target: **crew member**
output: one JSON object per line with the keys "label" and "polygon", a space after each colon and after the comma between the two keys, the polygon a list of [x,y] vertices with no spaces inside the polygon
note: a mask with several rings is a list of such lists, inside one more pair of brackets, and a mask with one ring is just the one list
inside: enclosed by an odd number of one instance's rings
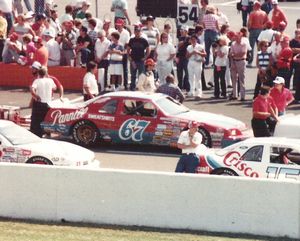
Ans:
{"label": "crew member", "polygon": [[175,172],[177,172],[196,173],[196,169],[199,164],[199,156],[198,158],[199,153],[203,150],[204,145],[200,144],[202,143],[202,136],[198,131],[198,123],[193,121],[189,125],[189,129],[185,131],[183,131],[180,135],[177,143],[177,147],[182,150],[182,155],[179,160],[176,167]]}
{"label": "crew member", "polygon": [[48,104],[52,99],[52,94],[55,89],[56,89],[56,85],[55,84],[51,78],[47,77],[47,68],[43,66],[38,71],[38,78],[34,80],[32,85],[31,88],[31,92],[33,100],[31,119],[30,131],[37,135],[37,136],[42,137],[43,135],[43,131],[40,124],[44,119],[47,113],[49,108]]}
{"label": "crew member", "polygon": [[261,87],[260,94],[254,99],[253,104],[253,117],[251,121],[253,132],[255,137],[266,137],[271,136],[275,128],[276,124],[278,120],[277,109],[275,105],[274,101],[270,95],[270,88],[266,86],[262,86],[264,87]]}

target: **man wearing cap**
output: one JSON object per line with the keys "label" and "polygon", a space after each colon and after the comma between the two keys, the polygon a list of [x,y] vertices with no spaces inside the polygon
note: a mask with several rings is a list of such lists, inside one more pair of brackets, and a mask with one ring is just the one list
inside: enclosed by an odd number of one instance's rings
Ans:
{"label": "man wearing cap", "polygon": [[193,122],[189,123],[189,129],[185,131],[181,132],[177,143],[177,147],[182,150],[182,154],[178,162],[176,167],[175,172],[178,172],[183,173],[181,172],[190,173],[196,173],[197,169],[197,167],[199,164],[199,157],[198,155],[202,152],[204,147],[201,143],[202,143],[202,135],[198,132],[198,128],[199,126],[197,122],[193,121]]}
{"label": "man wearing cap", "polygon": [[[39,62],[35,61],[31,66],[31,71],[33,79],[32,78],[32,83],[30,84],[29,88],[31,91],[33,81],[38,78],[38,72],[42,67],[42,66]],[[52,79],[55,84],[59,94],[59,98],[62,100],[64,92],[64,91],[63,87],[61,83],[57,78],[53,76],[48,74],[48,71],[47,73],[47,77]],[[32,107],[33,99],[31,99],[31,101],[29,105],[29,107]]]}
{"label": "man wearing cap", "polygon": [[34,61],[38,61],[43,66],[48,66],[48,51],[46,47],[44,46],[42,38],[40,37],[35,36],[33,39],[34,44],[36,48],[36,50],[34,54]]}
{"label": "man wearing cap", "polygon": [[49,30],[45,30],[47,31],[44,31],[43,36],[46,42],[45,47],[47,48],[48,52],[48,66],[59,66],[60,64],[61,55],[60,54],[60,46],[58,43],[54,38],[55,37],[53,32]]}
{"label": "man wearing cap", "polygon": [[159,28],[154,27],[154,20],[153,16],[148,16],[147,18],[147,22],[146,26],[142,27],[142,33],[146,34],[148,43],[149,43],[150,49],[150,56],[148,57],[153,58],[154,56],[155,50],[159,42],[159,39],[160,33],[158,29]]}
{"label": "man wearing cap", "polygon": [[277,68],[278,70],[277,75],[283,77],[285,81],[285,87],[289,89],[290,88],[291,70],[291,64],[293,57],[293,52],[291,48],[289,46],[289,37],[286,36],[282,38],[280,43],[281,47],[281,50],[277,58]]}
{"label": "man wearing cap", "polygon": [[154,72],[155,64],[154,60],[150,58],[148,58],[145,62],[145,67],[146,69],[144,73],[140,74],[137,85],[137,88],[139,91],[151,93],[155,92],[156,88],[156,81],[157,79]]}
{"label": "man wearing cap", "polygon": [[115,17],[114,22],[118,21],[116,20],[119,19],[128,20],[128,25],[131,25],[131,22],[128,13],[128,5],[127,0],[112,0],[112,2],[111,11],[115,13]]}
{"label": "man wearing cap", "polygon": [[[130,34],[127,29],[124,28],[125,21],[122,19],[117,19],[117,21],[115,23],[115,27],[120,35],[119,43],[126,49],[130,39]],[[126,91],[128,88],[128,56],[126,52],[123,56],[123,61],[122,59],[123,67],[123,71],[124,87]]]}
{"label": "man wearing cap", "polygon": [[259,35],[257,40],[258,40],[259,43],[260,41],[264,40],[268,41],[269,45],[270,46],[274,38],[274,33],[276,32],[272,29],[273,27],[273,22],[269,20],[265,23],[265,27],[264,30],[261,31]]}
{"label": "man wearing cap", "polygon": [[248,21],[249,39],[250,44],[251,48],[251,56],[249,60],[248,61],[248,66],[252,66],[253,59],[254,53],[254,47],[258,40],[258,38],[265,25],[268,20],[268,18],[267,14],[263,11],[261,9],[261,4],[258,0],[254,2],[253,11],[250,13]]}
{"label": "man wearing cap", "polygon": [[90,2],[84,1],[83,0],[81,8],[77,13],[75,17],[75,19],[85,19],[85,15],[87,11],[90,6]]}
{"label": "man wearing cap", "polygon": [[293,95],[290,90],[284,87],[285,81],[282,77],[277,76],[273,82],[274,83],[274,87],[271,89],[270,94],[270,95],[273,99],[278,110],[278,115],[280,116],[285,114],[287,106],[294,101],[294,99]]}
{"label": "man wearing cap", "polygon": [[130,90],[134,91],[136,89],[136,85],[137,71],[139,75],[144,72],[144,62],[148,57],[150,53],[150,49],[147,40],[141,37],[141,27],[139,26],[135,26],[134,29],[134,37],[130,39],[127,48],[127,52],[129,57],[130,65],[131,79]]}
{"label": "man wearing cap", "polygon": [[32,98],[34,99],[32,107],[32,109],[30,131],[37,135],[37,136],[42,137],[44,133],[41,127],[41,123],[44,119],[47,113],[49,108],[48,104],[52,99],[52,94],[53,92],[56,88],[55,84],[51,78],[47,77],[47,68],[45,67],[41,67],[38,71],[38,78],[34,80],[31,89]]}
{"label": "man wearing cap", "polygon": [[2,58],[4,63],[14,63],[18,62],[22,49],[22,45],[20,41],[18,41],[18,34],[14,32],[10,34],[9,38],[6,39],[4,45],[3,51],[2,54]]}
{"label": "man wearing cap", "polygon": [[271,136],[275,128],[276,124],[278,120],[278,111],[274,101],[272,97],[270,97],[270,88],[266,86],[262,86],[260,90],[260,94],[254,99],[253,103],[252,118],[251,123],[253,131],[254,137],[266,137]]}
{"label": "man wearing cap", "polygon": [[273,23],[273,29],[275,30],[279,30],[279,25],[282,21],[286,23],[287,26],[288,22],[287,19],[283,11],[279,8],[278,1],[279,0],[272,0],[272,4],[273,8],[270,12],[269,14],[270,18]]}

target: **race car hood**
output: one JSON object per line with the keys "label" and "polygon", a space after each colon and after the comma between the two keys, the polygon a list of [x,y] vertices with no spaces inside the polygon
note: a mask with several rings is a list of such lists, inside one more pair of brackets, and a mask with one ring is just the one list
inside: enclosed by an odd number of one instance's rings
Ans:
{"label": "race car hood", "polygon": [[74,144],[62,141],[51,140],[47,139],[41,139],[41,141],[39,142],[22,145],[22,148],[32,150],[32,155],[41,155],[50,159],[55,157],[60,159],[60,162],[64,162],[55,165],[68,165],[72,166],[76,165],[76,162],[84,160],[89,162],[95,158],[95,154],[91,151],[87,149]]}
{"label": "race car hood", "polygon": [[245,130],[247,126],[243,122],[236,119],[219,114],[215,114],[207,112],[198,111],[190,110],[190,111],[182,113],[177,115],[177,117],[186,119],[190,121],[196,121],[208,124],[213,124],[214,126],[221,127],[227,129],[236,128],[241,130]]}

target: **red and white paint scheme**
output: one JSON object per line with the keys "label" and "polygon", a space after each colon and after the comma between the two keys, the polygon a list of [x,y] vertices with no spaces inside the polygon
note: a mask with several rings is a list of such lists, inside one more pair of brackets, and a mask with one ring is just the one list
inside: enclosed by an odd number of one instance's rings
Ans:
{"label": "red and white paint scheme", "polygon": [[300,140],[280,137],[269,137],[267,138],[250,138],[222,149],[218,150],[209,150],[204,154],[199,156],[200,162],[197,172],[205,174],[227,175],[234,176],[243,176],[257,178],[263,178],[280,179],[285,178],[289,179],[300,180]]}
{"label": "red and white paint scheme", "polygon": [[203,136],[203,144],[209,147],[222,147],[242,140],[249,137],[249,131],[244,123],[238,120],[222,115],[199,111],[191,110],[170,97],[162,94],[150,94],[137,91],[133,92],[123,91],[108,93],[85,102],[65,101],[64,102],[56,101],[50,103],[50,108],[42,125],[45,131],[52,133],[58,133],[62,135],[72,137],[76,144],[87,145],[98,143],[104,141],[114,143],[139,144],[143,144],[176,147],[177,141],[181,131],[187,127],[189,122],[196,121],[199,125],[199,131]]}

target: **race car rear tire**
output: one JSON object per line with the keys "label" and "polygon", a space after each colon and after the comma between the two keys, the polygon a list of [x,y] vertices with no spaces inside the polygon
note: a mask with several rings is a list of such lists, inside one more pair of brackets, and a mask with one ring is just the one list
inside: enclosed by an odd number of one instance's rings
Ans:
{"label": "race car rear tire", "polygon": [[82,146],[90,146],[96,143],[96,141],[99,137],[99,133],[95,125],[89,121],[85,120],[84,120],[77,122],[73,127],[72,132],[72,136],[75,143]]}
{"label": "race car rear tire", "polygon": [[203,137],[202,141],[202,145],[203,144],[208,147],[211,148],[212,146],[211,136],[210,136],[209,132],[205,129],[201,127],[200,127],[198,131],[202,136]]}
{"label": "race car rear tire", "polygon": [[238,176],[238,174],[234,171],[230,169],[226,168],[219,168],[221,169],[217,169],[213,171],[212,172],[211,174],[215,175],[230,176]]}
{"label": "race car rear tire", "polygon": [[29,158],[26,163],[31,164],[49,165],[53,165],[53,163],[48,159],[44,157],[40,156],[36,156]]}

